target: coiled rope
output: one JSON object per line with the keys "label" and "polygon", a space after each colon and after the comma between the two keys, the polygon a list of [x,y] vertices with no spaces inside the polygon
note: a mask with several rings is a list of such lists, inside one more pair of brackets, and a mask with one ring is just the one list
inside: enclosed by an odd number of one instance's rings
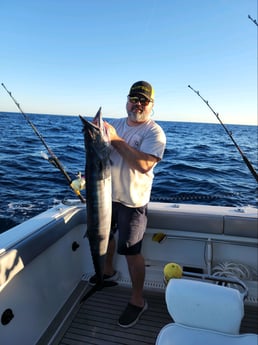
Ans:
{"label": "coiled rope", "polygon": [[254,268],[244,264],[240,263],[226,261],[220,263],[213,267],[212,272],[213,276],[228,277],[237,278],[241,280],[256,280],[257,278],[257,272]]}

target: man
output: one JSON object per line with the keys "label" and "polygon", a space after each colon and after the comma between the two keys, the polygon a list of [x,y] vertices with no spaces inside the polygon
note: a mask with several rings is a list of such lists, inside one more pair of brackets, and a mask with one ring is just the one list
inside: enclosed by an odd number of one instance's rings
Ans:
{"label": "man", "polygon": [[[119,319],[118,324],[122,327],[131,327],[136,323],[142,314],[147,308],[147,302],[143,297],[143,290],[145,275],[145,264],[144,259],[141,253],[142,239],[147,225],[147,205],[150,199],[153,177],[153,170],[156,164],[162,159],[166,142],[166,138],[164,133],[160,126],[151,119],[154,103],[154,91],[151,85],[145,81],[140,81],[133,84],[130,89],[126,104],[127,118],[117,119],[108,124],[112,149],[110,157],[112,166],[112,225],[111,234],[105,267],[105,274],[104,279],[111,280],[117,279],[117,273],[113,267],[112,261],[116,245],[113,235],[114,231],[118,228],[118,241],[117,250],[118,254],[125,255],[132,284],[132,293],[131,298],[124,312]],[[94,276],[90,279],[90,283],[94,283]]]}

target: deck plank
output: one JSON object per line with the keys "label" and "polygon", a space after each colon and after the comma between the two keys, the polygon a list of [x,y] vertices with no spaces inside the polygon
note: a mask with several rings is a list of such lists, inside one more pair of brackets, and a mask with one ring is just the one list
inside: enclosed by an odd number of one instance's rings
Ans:
{"label": "deck plank", "polygon": [[[148,309],[142,316],[138,323],[130,328],[122,328],[117,325],[118,318],[126,306],[130,297],[130,289],[120,286],[109,288],[98,291],[81,305],[78,311],[69,324],[58,344],[61,345],[80,345],[84,344],[93,345],[133,345],[137,344],[148,345],[154,345],[158,334],[162,327],[172,321],[167,309],[165,302],[164,293],[149,290],[145,291],[145,297],[148,303]],[[240,333],[258,333],[257,326],[257,309],[251,306],[247,306],[245,312],[245,316],[242,323]]]}
{"label": "deck plank", "polygon": [[241,324],[240,331],[240,333],[257,333],[258,335],[258,310],[257,306],[253,306],[247,305],[249,306],[245,306],[245,314]]}
{"label": "deck plank", "polygon": [[128,329],[119,327],[117,323],[120,315],[126,306],[130,297],[130,289],[119,286],[108,288],[97,292],[86,301],[82,305],[59,344],[60,345],[67,345],[90,344],[99,345],[103,344],[108,345],[127,345],[144,344],[149,345],[154,344],[158,333],[164,325],[172,321],[167,311],[163,295],[159,293],[151,291],[146,291],[145,296],[148,302],[148,310],[142,316],[138,323],[134,326]]}

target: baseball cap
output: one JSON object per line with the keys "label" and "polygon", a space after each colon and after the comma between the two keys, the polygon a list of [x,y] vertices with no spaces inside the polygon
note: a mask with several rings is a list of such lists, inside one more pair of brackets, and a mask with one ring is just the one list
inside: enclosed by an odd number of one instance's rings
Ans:
{"label": "baseball cap", "polygon": [[141,95],[145,97],[149,100],[153,100],[154,96],[154,91],[153,87],[147,82],[145,81],[138,81],[133,84],[130,89],[129,94],[130,97],[135,96]]}

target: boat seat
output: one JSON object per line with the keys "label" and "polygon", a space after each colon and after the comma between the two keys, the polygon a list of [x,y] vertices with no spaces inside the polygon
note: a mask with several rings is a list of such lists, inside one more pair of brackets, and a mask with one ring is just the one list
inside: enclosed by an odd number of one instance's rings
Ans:
{"label": "boat seat", "polygon": [[160,333],[156,341],[156,345],[257,345],[258,341],[257,335],[253,334],[248,334],[234,335],[202,329],[194,328],[172,323],[165,326]]}
{"label": "boat seat", "polygon": [[219,345],[257,345],[258,341],[258,335],[254,334],[239,334],[239,330],[244,313],[244,308],[243,295],[236,289],[215,284],[199,281],[187,279],[171,279],[167,286],[165,296],[168,311],[175,322],[171,323],[162,328],[156,340],[156,345]]}

